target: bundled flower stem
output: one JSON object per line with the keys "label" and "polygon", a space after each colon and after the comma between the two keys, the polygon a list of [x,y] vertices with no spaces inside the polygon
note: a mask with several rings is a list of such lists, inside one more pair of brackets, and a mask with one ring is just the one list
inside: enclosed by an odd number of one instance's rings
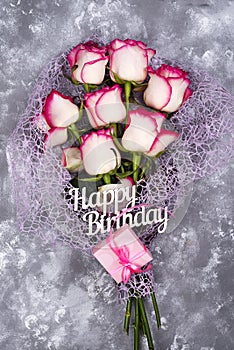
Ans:
{"label": "bundled flower stem", "polygon": [[[152,337],[147,316],[144,304],[144,299],[141,297],[136,297],[138,298],[134,298],[135,306],[135,321],[133,326],[134,330],[134,350],[139,350],[139,340],[140,342],[139,333],[140,327],[141,327],[143,335],[147,338],[148,346],[149,350],[153,350],[154,348]],[[124,325],[124,329],[128,336],[129,330],[133,298],[130,297],[127,302],[125,316]],[[162,328],[161,327],[161,324],[160,315],[156,299],[155,293],[153,292],[152,291],[151,295],[153,306],[154,307],[157,324],[158,329]]]}
{"label": "bundled flower stem", "polygon": [[135,316],[134,333],[134,350],[139,350],[139,328],[140,324],[139,305],[139,300],[140,299],[136,298],[135,303]]}
{"label": "bundled flower stem", "polygon": [[151,296],[153,305],[155,312],[156,318],[158,329],[162,328],[161,327],[161,320],[159,311],[156,299],[155,293],[153,292],[152,291]]}
{"label": "bundled flower stem", "polygon": [[139,307],[142,318],[142,322],[143,322],[146,335],[148,344],[149,350],[154,350],[154,347],[151,333],[147,317],[144,305],[143,299],[141,298],[138,299],[139,303]]}
{"label": "bundled flower stem", "polygon": [[131,298],[129,298],[127,302],[125,317],[124,322],[124,329],[128,336],[129,332],[129,328],[131,315],[132,303],[133,299]]}

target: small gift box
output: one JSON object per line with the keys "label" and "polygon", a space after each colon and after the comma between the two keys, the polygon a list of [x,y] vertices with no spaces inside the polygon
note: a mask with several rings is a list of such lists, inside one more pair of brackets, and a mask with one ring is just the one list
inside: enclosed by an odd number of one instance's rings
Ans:
{"label": "small gift box", "polygon": [[103,266],[112,277],[118,283],[122,282],[127,283],[133,273],[142,272],[150,269],[152,265],[148,265],[147,269],[142,270],[141,267],[143,266],[153,259],[153,258],[150,252],[143,244],[130,227],[130,226],[126,224],[115,232],[109,236],[103,241],[93,248],[93,254],[95,257]]}

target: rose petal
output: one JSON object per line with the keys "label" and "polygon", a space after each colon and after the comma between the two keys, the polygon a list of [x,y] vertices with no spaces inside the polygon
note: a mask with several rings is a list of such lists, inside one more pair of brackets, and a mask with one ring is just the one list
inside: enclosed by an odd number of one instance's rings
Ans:
{"label": "rose petal", "polygon": [[132,187],[135,183],[133,179],[133,177],[132,179],[129,175],[128,177],[119,180],[121,184],[125,187]]}
{"label": "rose petal", "polygon": [[87,173],[91,175],[94,175],[107,173],[120,165],[121,159],[120,153],[114,144],[111,136],[109,131],[102,130],[101,132],[97,131],[98,132],[91,132],[85,139],[83,138],[83,142],[80,147],[81,155],[83,162],[84,167]]}
{"label": "rose petal", "polygon": [[78,49],[79,50],[81,45],[80,44],[78,45],[72,49],[73,50],[69,53],[67,57],[71,68],[73,67],[76,61],[75,60]]}
{"label": "rose petal", "polygon": [[129,124],[124,133],[122,140],[123,147],[130,151],[137,152],[146,152],[150,150],[151,146],[158,134],[157,129],[157,124],[154,118],[151,117],[151,113],[147,111],[140,107],[139,109],[129,112]]}
{"label": "rose petal", "polygon": [[163,64],[156,71],[158,75],[163,76],[167,78],[169,77],[174,78],[180,78],[184,77],[185,72],[181,69],[177,67],[173,67],[169,65]]}
{"label": "rose petal", "polygon": [[71,98],[63,95],[54,90],[53,90],[49,96],[48,96],[45,104],[44,113],[46,120],[46,121],[50,127],[66,127],[77,121],[79,117],[79,110],[77,106],[73,103]]}
{"label": "rose petal", "polygon": [[91,93],[86,94],[85,97],[85,109],[87,113],[88,118],[90,123],[93,128],[97,128],[103,125],[103,122],[98,118],[97,118],[95,110],[96,103],[103,93],[101,90],[98,90],[98,91]]}
{"label": "rose petal", "polygon": [[193,91],[188,87],[185,91],[183,99],[183,103],[182,101],[183,104],[193,93]]}
{"label": "rose petal", "polygon": [[67,141],[68,137],[67,128],[53,128],[51,129],[50,129],[45,137],[45,145],[48,147],[55,147],[55,146],[63,144]]}
{"label": "rose petal", "polygon": [[156,50],[150,48],[146,50],[147,52],[148,59],[148,63],[149,63],[152,57],[156,54]]}
{"label": "rose petal", "polygon": [[157,112],[152,112],[151,115],[151,117],[155,119],[157,124],[157,130],[159,134],[160,131],[163,123],[166,119],[166,116],[164,114]]}
{"label": "rose petal", "polygon": [[140,82],[144,81],[147,75],[147,61],[148,59],[145,50],[137,46],[134,46],[127,44],[114,51],[111,56],[110,63],[110,67],[111,71],[117,74],[119,78],[124,80],[131,81]]}
{"label": "rose petal", "polygon": [[126,116],[126,110],[121,97],[122,90],[120,86],[118,85],[114,85],[111,89],[104,91],[96,103],[95,111],[97,116],[103,123],[102,125],[105,125],[111,123],[116,123],[124,120]]}
{"label": "rose petal", "polygon": [[79,148],[77,147],[67,147],[69,148],[64,148],[62,151],[62,163],[65,168],[71,172],[77,172],[80,168],[82,164],[82,162]]}
{"label": "rose petal", "polygon": [[162,110],[170,113],[176,111],[181,105],[183,101],[184,94],[186,90],[190,83],[190,81],[189,79],[179,78],[169,78],[167,79],[172,89],[172,92],[171,97],[169,103],[162,108]]}
{"label": "rose petal", "polygon": [[93,61],[85,63],[81,71],[81,81],[85,83],[92,84],[101,84],[104,78],[105,72],[105,68],[108,61],[108,58],[100,58],[100,59]]}
{"label": "rose petal", "polygon": [[150,75],[150,79],[147,87],[144,93],[144,100],[146,104],[147,105],[156,109],[162,110],[164,106],[165,106],[169,103],[172,92],[172,89],[170,85],[164,77],[158,76],[155,72],[148,75]]}
{"label": "rose petal", "polygon": [[176,132],[168,130],[163,129],[158,135],[158,136],[153,143],[151,148],[149,152],[147,152],[147,155],[151,157],[155,156],[160,152],[164,150],[165,148],[179,137],[179,134]]}
{"label": "rose petal", "polygon": [[118,39],[113,40],[110,44],[110,48],[113,50],[115,50],[125,45],[125,41]]}
{"label": "rose petal", "polygon": [[76,55],[75,62],[76,63],[78,67],[73,71],[72,75],[74,79],[80,82],[85,83],[82,79],[81,74],[83,67],[87,62],[92,62],[101,59],[105,59],[104,53],[93,51],[89,48],[84,47],[84,48],[78,50]]}

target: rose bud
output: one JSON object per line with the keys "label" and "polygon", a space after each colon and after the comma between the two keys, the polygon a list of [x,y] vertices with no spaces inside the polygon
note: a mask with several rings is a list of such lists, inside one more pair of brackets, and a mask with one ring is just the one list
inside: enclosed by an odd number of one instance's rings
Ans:
{"label": "rose bud", "polygon": [[80,44],[74,48],[68,55],[68,59],[72,73],[72,78],[76,81],[83,83],[90,84],[101,84],[104,78],[106,65],[108,61],[108,58],[105,54],[107,50],[105,47],[97,47],[99,46],[91,41],[83,44]]}
{"label": "rose bud", "polygon": [[110,129],[102,129],[82,136],[82,143],[80,147],[81,156],[83,163],[84,168],[88,174],[92,175],[103,174],[107,173],[112,170],[119,166],[121,162],[121,157],[119,152],[114,143],[112,138]]}
{"label": "rose bud", "polygon": [[79,117],[79,111],[78,107],[74,104],[72,98],[65,96],[54,90],[53,90],[47,98],[44,109],[44,115],[47,123],[51,128],[60,127],[67,127],[77,121]]}
{"label": "rose bud", "polygon": [[156,51],[147,47],[143,42],[128,39],[124,40],[115,39],[115,40],[111,42],[109,46],[110,64],[110,75],[112,80],[115,81],[114,72],[118,77],[120,79],[126,81],[133,81],[139,83],[143,82],[147,76],[147,68],[152,57],[155,55]]}
{"label": "rose bud", "polygon": [[154,156],[163,150],[173,141],[180,135],[173,131],[168,131],[161,128],[163,123],[166,118],[163,114],[156,112],[148,111],[142,108],[137,109],[129,112],[129,123],[123,135],[122,140],[123,147],[128,150],[134,152],[139,152],[144,153],[150,156]]}
{"label": "rose bud", "polygon": [[54,147],[58,145],[64,144],[67,140],[68,138],[67,128],[53,128],[51,129],[50,129],[45,137],[45,145],[50,147]]}
{"label": "rose bud", "polygon": [[62,163],[65,168],[71,172],[77,172],[80,168],[82,164],[82,162],[79,148],[77,147],[67,147],[69,148],[64,148],[62,151]]}
{"label": "rose bud", "polygon": [[189,87],[190,81],[188,78],[188,74],[181,69],[172,67],[164,64],[155,71],[149,66],[148,70],[150,77],[148,85],[144,93],[144,100],[147,105],[156,109],[170,113],[175,111],[192,95],[192,91]]}
{"label": "rose bud", "polygon": [[91,93],[87,93],[85,96],[85,109],[86,109],[90,124],[95,128],[106,125],[110,123],[117,123],[124,120],[126,116],[126,110],[121,97],[122,89],[119,85],[115,85],[112,87],[106,87],[98,91]]}

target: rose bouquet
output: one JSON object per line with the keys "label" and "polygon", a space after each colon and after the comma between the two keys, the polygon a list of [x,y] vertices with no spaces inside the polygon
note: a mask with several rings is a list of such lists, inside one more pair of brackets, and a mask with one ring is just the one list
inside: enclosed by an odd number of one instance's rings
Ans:
{"label": "rose bouquet", "polygon": [[174,62],[170,63],[157,57],[155,51],[139,41],[116,39],[107,45],[100,45],[91,41],[77,46],[53,60],[45,71],[41,74],[24,115],[21,119],[8,144],[8,150],[15,186],[15,192],[20,228],[25,232],[38,232],[44,239],[60,240],[94,256],[115,280],[118,292],[118,299],[126,302],[124,328],[128,335],[134,305],[134,349],[139,349],[140,330],[147,338],[149,349],[153,349],[153,341],[144,305],[144,298],[150,296],[154,307],[157,325],[160,329],[160,317],[155,295],[155,285],[152,271],[150,250],[157,234],[166,231],[168,219],[183,202],[192,181],[222,168],[233,154],[231,134],[232,123],[233,101],[230,95],[206,74],[189,69]]}

